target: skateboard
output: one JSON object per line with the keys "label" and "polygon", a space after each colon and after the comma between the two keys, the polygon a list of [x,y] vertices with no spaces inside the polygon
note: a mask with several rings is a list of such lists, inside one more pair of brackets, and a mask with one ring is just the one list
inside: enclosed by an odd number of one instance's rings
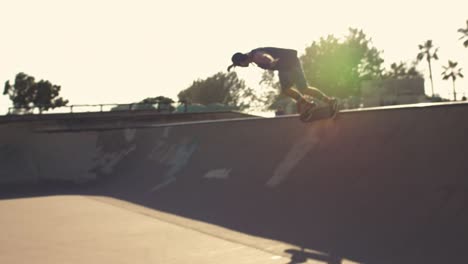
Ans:
{"label": "skateboard", "polygon": [[330,106],[322,106],[320,107],[319,107],[307,110],[304,112],[300,114],[300,120],[304,122],[311,122],[324,119],[331,119],[335,118],[338,112],[338,110],[332,111],[332,107],[331,109]]}

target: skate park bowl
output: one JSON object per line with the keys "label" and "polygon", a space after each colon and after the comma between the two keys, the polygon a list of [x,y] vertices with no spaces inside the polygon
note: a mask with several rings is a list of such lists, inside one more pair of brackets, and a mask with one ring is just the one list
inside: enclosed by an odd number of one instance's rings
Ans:
{"label": "skate park bowl", "polygon": [[0,225],[5,237],[0,241],[2,263],[34,262],[39,263],[119,262],[156,263],[456,263],[467,262],[468,226],[468,139],[468,104],[460,103],[428,104],[341,111],[336,118],[303,124],[296,115],[271,118],[242,117],[203,121],[164,123],[156,122],[120,123],[116,125],[70,126],[70,122],[2,122],[0,133],[0,208],[3,216]]}

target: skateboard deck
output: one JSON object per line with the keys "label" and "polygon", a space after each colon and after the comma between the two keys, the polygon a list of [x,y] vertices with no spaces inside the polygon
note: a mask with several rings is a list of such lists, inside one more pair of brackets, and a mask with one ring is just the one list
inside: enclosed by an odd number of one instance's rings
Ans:
{"label": "skateboard deck", "polygon": [[325,107],[320,107],[312,109],[300,114],[300,120],[304,122],[311,122],[320,120],[325,119],[330,119],[335,117],[338,111],[332,112],[329,106],[323,106]]}

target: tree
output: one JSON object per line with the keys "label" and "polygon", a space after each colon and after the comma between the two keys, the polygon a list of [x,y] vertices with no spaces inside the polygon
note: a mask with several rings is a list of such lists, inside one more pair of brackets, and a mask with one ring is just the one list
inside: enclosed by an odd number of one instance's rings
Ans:
{"label": "tree", "polygon": [[344,97],[360,95],[360,88],[362,80],[378,79],[382,77],[383,73],[382,65],[384,61],[381,57],[381,52],[371,45],[371,40],[366,36],[362,30],[350,28],[348,36],[341,41],[332,35],[322,38],[317,42],[314,41],[311,46],[307,47],[304,54],[301,59],[305,75],[307,80],[310,85],[318,88],[331,96]]}
{"label": "tree", "polygon": [[458,77],[462,78],[464,77],[462,73],[461,72],[462,69],[461,68],[457,68],[458,63],[450,60],[448,62],[448,66],[443,66],[444,72],[442,73],[443,79],[443,80],[447,80],[451,78],[453,83],[453,91],[454,101],[456,101],[456,96],[455,81],[457,78]]}
{"label": "tree", "polygon": [[244,81],[238,78],[237,74],[234,72],[227,73],[219,72],[205,79],[199,79],[193,82],[191,86],[178,94],[179,101],[183,102],[187,102],[190,104],[201,104],[206,105],[220,103],[229,106],[234,106],[241,110],[251,107],[250,104],[255,95],[254,91],[246,86]]}
{"label": "tree", "polygon": [[468,47],[468,20],[466,20],[466,28],[459,28],[458,31],[463,35],[460,38],[460,40],[464,40],[463,44],[465,48]]}
{"label": "tree", "polygon": [[159,97],[150,97],[145,99],[140,102],[140,104],[149,105],[146,107],[150,106],[150,108],[154,108],[150,105],[157,105],[157,108],[156,108],[158,112],[162,110],[166,110],[170,112],[172,112],[176,109],[175,108],[172,104],[176,102],[174,101],[170,98],[162,96],[157,96]]}
{"label": "tree", "polygon": [[170,98],[168,98],[163,96],[160,96],[156,97],[149,97],[139,102],[134,103],[124,104],[117,105],[117,106],[110,109],[110,111],[121,111],[142,110],[156,110],[159,112],[163,111],[172,113],[175,109],[175,108],[172,104],[175,102]]}
{"label": "tree", "polygon": [[274,73],[274,71],[267,70],[262,73],[261,79],[259,83],[262,94],[261,96],[264,100],[263,101],[263,106],[262,110],[269,110],[276,109],[280,107],[284,109],[286,108],[286,104],[290,101],[284,99],[289,98],[283,94],[280,94],[281,86],[277,77]]}
{"label": "tree", "polygon": [[428,62],[429,70],[431,85],[432,96],[434,96],[434,90],[432,72],[431,61],[432,59],[437,60],[438,60],[438,56],[437,54],[438,48],[434,48],[432,41],[433,40],[428,40],[422,45],[418,45],[420,51],[417,56],[417,60],[420,61],[424,59]]}
{"label": "tree", "polygon": [[383,77],[386,78],[400,79],[411,78],[422,77],[423,75],[416,68],[415,62],[414,64],[409,67],[405,64],[407,63],[400,62],[399,64],[395,63],[391,63],[390,70],[385,72]]}
{"label": "tree", "polygon": [[58,97],[61,87],[53,84],[48,81],[43,80],[36,82],[34,77],[33,77],[21,72],[16,75],[15,82],[12,86],[9,81],[6,80],[3,94],[9,96],[15,108],[22,108],[28,111],[35,107],[39,108],[40,112],[58,107],[67,105],[69,101],[65,100],[61,97]]}

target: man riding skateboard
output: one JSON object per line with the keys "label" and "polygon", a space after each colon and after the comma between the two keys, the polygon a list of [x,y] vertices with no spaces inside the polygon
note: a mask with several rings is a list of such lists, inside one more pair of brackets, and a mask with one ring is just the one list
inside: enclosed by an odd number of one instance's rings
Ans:
{"label": "man riding skateboard", "polygon": [[337,99],[328,96],[318,89],[308,85],[303,72],[296,50],[271,47],[261,47],[253,50],[247,53],[242,53],[238,52],[233,55],[231,59],[233,64],[228,67],[228,71],[230,71],[232,67],[238,66],[243,67],[248,67],[250,63],[254,63],[259,67],[266,70],[277,70],[280,82],[282,93],[296,101],[298,113],[302,114],[306,113],[310,113],[317,107],[315,103],[308,102],[304,97],[304,95],[308,95],[327,104],[330,108],[331,117],[337,112]]}

